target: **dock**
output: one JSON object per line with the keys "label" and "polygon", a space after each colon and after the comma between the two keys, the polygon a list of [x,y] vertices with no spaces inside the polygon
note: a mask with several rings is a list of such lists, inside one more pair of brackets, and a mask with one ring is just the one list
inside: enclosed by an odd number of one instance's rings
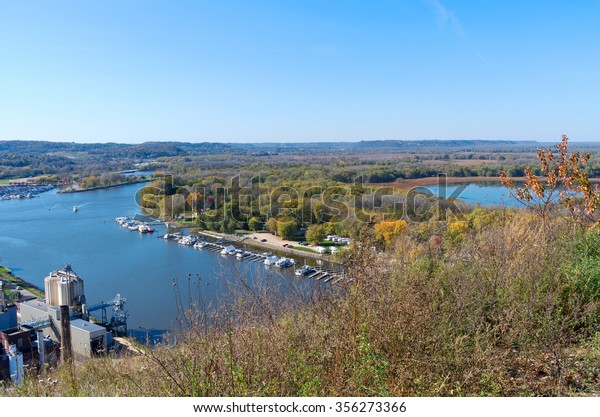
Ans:
{"label": "dock", "polygon": [[[337,284],[345,280],[345,276],[343,272],[327,268],[311,267],[315,271],[307,275],[298,277],[326,283]],[[210,242],[200,238],[194,238],[196,242],[201,242],[201,246],[195,246],[193,247],[199,250],[204,250],[216,253],[220,253],[225,248],[230,245],[231,241],[220,239],[214,242]],[[236,260],[259,263],[263,263],[268,256],[267,254],[259,253],[251,251],[245,250],[242,257],[235,256]],[[173,235],[165,240],[172,240],[177,241],[182,239],[186,236],[180,235]],[[214,238],[215,236],[203,233],[203,234]]]}

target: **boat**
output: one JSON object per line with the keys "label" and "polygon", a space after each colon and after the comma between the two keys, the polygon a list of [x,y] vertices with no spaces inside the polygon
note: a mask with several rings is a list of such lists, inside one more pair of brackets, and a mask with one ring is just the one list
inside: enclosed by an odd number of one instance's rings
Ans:
{"label": "boat", "polygon": [[185,236],[180,239],[179,239],[178,243],[183,244],[181,245],[191,246],[195,244],[196,240],[197,239],[192,236],[188,236]]}
{"label": "boat", "polygon": [[73,212],[77,212],[78,210],[78,206],[74,205],[72,209]]}
{"label": "boat", "polygon": [[231,246],[231,245],[224,248],[223,249],[220,253],[223,255],[231,255],[235,254],[236,250],[235,246]]}
{"label": "boat", "polygon": [[284,258],[280,258],[275,264],[276,267],[281,268],[285,268],[293,266],[295,263],[294,259],[282,257]]}
{"label": "boat", "polygon": [[304,276],[309,275],[317,271],[313,268],[307,265],[304,265],[302,268],[298,269],[295,270],[295,275],[298,276]]}
{"label": "boat", "polygon": [[198,241],[194,244],[194,248],[199,249],[203,249],[207,246],[207,242],[203,241]]}
{"label": "boat", "polygon": [[144,224],[140,224],[138,227],[138,231],[141,233],[153,233],[154,231],[154,230],[151,226]]}
{"label": "boat", "polygon": [[248,251],[244,251],[242,252],[236,253],[236,257],[239,259],[242,259],[252,254],[252,253]]}
{"label": "boat", "polygon": [[279,261],[279,257],[275,256],[276,255],[273,255],[266,257],[264,261],[264,264],[270,266],[274,265]]}

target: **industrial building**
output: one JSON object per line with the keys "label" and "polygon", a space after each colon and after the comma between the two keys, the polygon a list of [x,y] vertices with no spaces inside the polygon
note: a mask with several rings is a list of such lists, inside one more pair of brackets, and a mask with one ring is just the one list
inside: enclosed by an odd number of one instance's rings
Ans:
{"label": "industrial building", "polygon": [[[81,360],[107,352],[112,342],[112,335],[107,329],[126,333],[126,314],[124,307],[126,300],[118,295],[113,300],[92,305],[86,305],[82,279],[70,267],[70,266],[51,272],[45,279],[46,300],[34,299],[19,303],[20,323],[17,322],[17,306],[6,304],[2,293],[0,297],[0,379],[8,379],[19,384],[25,366],[38,367],[42,372],[46,365],[54,365],[58,360],[58,345],[63,360],[77,359]],[[88,321],[92,311],[101,311],[101,326]],[[112,317],[108,320],[106,308],[113,308]]]}

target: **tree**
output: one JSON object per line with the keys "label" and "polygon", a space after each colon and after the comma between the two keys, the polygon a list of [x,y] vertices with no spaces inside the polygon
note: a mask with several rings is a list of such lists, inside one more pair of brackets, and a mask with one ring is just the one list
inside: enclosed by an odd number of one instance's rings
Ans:
{"label": "tree", "polygon": [[306,233],[306,238],[308,242],[314,245],[318,244],[323,240],[326,235],[326,231],[324,225],[312,225],[307,228]]}
{"label": "tree", "polygon": [[267,221],[266,226],[267,230],[272,233],[275,234],[277,234],[278,228],[277,229],[278,224],[277,220],[274,218],[272,217]]}
{"label": "tree", "polygon": [[289,218],[281,219],[277,222],[277,232],[279,236],[283,239],[291,239],[295,237],[298,231],[298,226],[294,220]]}
{"label": "tree", "polygon": [[375,235],[378,240],[383,240],[386,246],[390,246],[396,238],[402,234],[407,230],[408,226],[407,222],[403,220],[399,220],[395,221],[381,221],[375,225]]}
{"label": "tree", "polygon": [[551,210],[559,203],[566,207],[576,223],[587,221],[599,222],[596,215],[600,205],[600,190],[597,184],[593,186],[583,168],[588,162],[590,155],[577,152],[568,154],[568,139],[567,135],[562,135],[560,144],[555,145],[555,152],[548,148],[538,149],[537,157],[540,162],[540,172],[544,178],[537,177],[529,166],[524,170],[525,179],[523,187],[517,187],[514,180],[503,170],[500,174],[500,180],[514,198],[541,218],[544,226]]}
{"label": "tree", "polygon": [[262,230],[264,226],[264,224],[260,219],[256,217],[252,217],[248,222],[248,227],[249,225],[250,230],[255,231]]}

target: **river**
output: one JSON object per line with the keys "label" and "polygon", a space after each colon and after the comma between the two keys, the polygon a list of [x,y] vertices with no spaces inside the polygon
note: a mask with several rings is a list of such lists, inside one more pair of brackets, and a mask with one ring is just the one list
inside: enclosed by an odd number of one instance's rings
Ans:
{"label": "river", "polygon": [[[187,276],[199,274],[202,279],[202,298],[207,304],[216,305],[229,295],[229,284],[242,277],[254,284],[256,279],[269,286],[293,286],[308,291],[317,284],[311,280],[295,277],[292,268],[281,270],[258,263],[242,261],[216,253],[195,249],[157,238],[165,233],[163,226],[157,226],[154,235],[127,231],[114,222],[115,217],[134,215],[139,212],[134,197],[141,184],[134,184],[114,188],[70,194],[58,194],[55,190],[41,194],[37,199],[0,201],[0,264],[10,268],[18,276],[43,288],[44,277],[52,270],[70,264],[75,272],[83,278],[87,300],[90,304],[113,299],[117,293],[126,298],[126,309],[129,314],[128,327],[135,334],[157,334],[178,328],[177,304],[187,305]],[[181,302],[176,302],[173,278],[180,282]],[[72,209],[75,204],[79,209],[76,213]],[[305,261],[296,259],[301,264]],[[195,298],[196,286],[193,291]]]}

